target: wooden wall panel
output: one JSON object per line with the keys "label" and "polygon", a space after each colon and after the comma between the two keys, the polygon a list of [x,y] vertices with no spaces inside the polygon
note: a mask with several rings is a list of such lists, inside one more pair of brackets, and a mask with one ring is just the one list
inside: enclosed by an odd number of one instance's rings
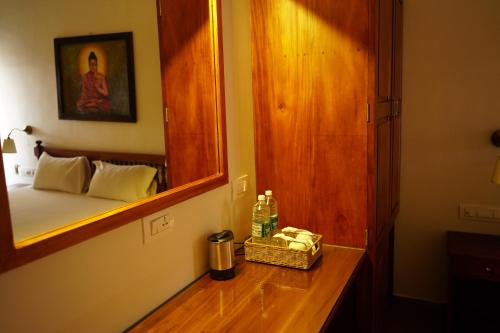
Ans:
{"label": "wooden wall panel", "polygon": [[377,0],[379,5],[378,8],[378,61],[378,101],[381,102],[390,100],[391,92],[392,53],[392,47],[393,37],[392,33],[393,27],[393,0]]}
{"label": "wooden wall panel", "polygon": [[268,188],[272,189],[279,203],[280,226],[292,225],[306,228],[324,235],[325,242],[342,245],[364,247],[367,205],[367,127],[366,116],[368,65],[368,4],[365,0],[342,1],[300,0],[253,0],[251,4],[252,14],[253,90],[254,100],[257,188],[259,194]]}
{"label": "wooden wall panel", "polygon": [[394,5],[394,34],[393,71],[392,90],[393,108],[394,108],[391,133],[392,134],[391,163],[391,220],[394,221],[399,211],[400,204],[399,202],[400,198],[401,144],[401,128],[402,94],[402,87],[403,37],[403,4],[402,0],[395,0]]}
{"label": "wooden wall panel", "polygon": [[211,20],[210,1],[206,0],[189,0],[177,1],[159,0],[159,19],[161,66],[164,106],[168,108],[168,121],[165,128],[168,163],[169,187],[171,188],[215,174],[219,171],[217,153],[217,125],[216,112],[217,104],[215,63],[214,56],[214,44]]}
{"label": "wooden wall panel", "polygon": [[[391,166],[391,122],[389,117],[376,119],[377,137],[377,149],[376,162],[377,170],[376,203],[376,234],[377,240],[390,221],[390,188]],[[382,103],[378,106],[388,106],[388,103]]]}

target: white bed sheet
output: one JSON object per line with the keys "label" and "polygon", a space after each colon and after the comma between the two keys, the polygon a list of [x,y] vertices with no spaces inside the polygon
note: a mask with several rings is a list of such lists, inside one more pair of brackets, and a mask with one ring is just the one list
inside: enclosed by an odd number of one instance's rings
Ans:
{"label": "white bed sheet", "polygon": [[14,240],[19,241],[71,224],[76,221],[96,215],[127,204],[126,202],[113,200],[90,197],[83,194],[75,194],[57,191],[41,190],[37,190],[30,187],[24,187],[11,190],[8,192],[10,211],[13,228]]}

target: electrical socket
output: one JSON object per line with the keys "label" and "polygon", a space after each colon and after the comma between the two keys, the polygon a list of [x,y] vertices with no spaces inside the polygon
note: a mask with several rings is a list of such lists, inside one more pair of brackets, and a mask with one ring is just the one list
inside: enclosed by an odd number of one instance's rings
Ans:
{"label": "electrical socket", "polygon": [[459,203],[459,216],[461,219],[470,220],[490,222],[500,222],[500,207],[487,206],[474,204],[469,204]]}
{"label": "electrical socket", "polygon": [[152,240],[158,238],[162,237],[173,229],[174,225],[174,219],[167,211],[161,211],[146,217],[142,218],[143,236],[143,240],[145,244]]}
{"label": "electrical socket", "polygon": [[20,166],[18,169],[19,175],[25,177],[34,177],[35,171],[35,169],[33,168],[26,167]]}

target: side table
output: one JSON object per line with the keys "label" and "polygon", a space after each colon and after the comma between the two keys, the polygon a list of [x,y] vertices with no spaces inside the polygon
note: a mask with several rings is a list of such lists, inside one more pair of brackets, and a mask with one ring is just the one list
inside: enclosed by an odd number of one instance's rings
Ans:
{"label": "side table", "polygon": [[449,287],[448,310],[448,332],[500,332],[500,236],[458,232],[449,231],[447,235],[447,249],[449,260]]}

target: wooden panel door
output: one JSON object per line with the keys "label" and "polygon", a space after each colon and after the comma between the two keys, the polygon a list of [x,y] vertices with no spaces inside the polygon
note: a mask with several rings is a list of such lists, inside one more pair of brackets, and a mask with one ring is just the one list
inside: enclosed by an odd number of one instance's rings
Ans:
{"label": "wooden panel door", "polygon": [[393,41],[393,0],[378,0],[378,29],[377,62],[378,66],[377,85],[377,102],[389,101],[391,96],[392,58],[393,49],[392,45]]}
{"label": "wooden panel door", "polygon": [[389,223],[390,219],[391,179],[391,135],[392,125],[390,113],[391,113],[391,103],[386,102],[376,104],[375,116],[376,140],[375,154],[376,158],[376,238],[377,240],[382,232]]}
{"label": "wooden panel door", "polygon": [[307,0],[251,0],[253,79],[257,189],[259,193],[271,188],[279,203],[280,226],[290,225],[305,228],[324,235],[324,242],[349,246],[364,247],[367,205],[367,127],[366,116],[368,61],[368,3],[363,0],[341,1]]}
{"label": "wooden panel door", "polygon": [[393,105],[392,120],[392,129],[391,167],[391,219],[393,222],[399,211],[400,185],[401,142],[401,117],[402,95],[402,73],[403,23],[403,0],[394,0],[394,36],[393,69],[392,92]]}
{"label": "wooden panel door", "polygon": [[373,290],[372,288],[373,301],[372,305],[373,309],[373,324],[374,332],[381,333],[386,332],[387,318],[387,312],[392,292],[392,284],[391,286],[393,272],[392,267],[392,253],[391,232],[388,231],[381,237],[377,243],[374,260]]}
{"label": "wooden panel door", "polygon": [[162,80],[164,107],[168,109],[165,130],[169,184],[169,188],[179,186],[198,179],[218,173],[216,110],[217,104],[215,63],[214,56],[214,46],[210,0],[186,0],[178,1],[158,0],[158,15]]}
{"label": "wooden panel door", "polygon": [[376,96],[374,117],[375,122],[376,182],[376,240],[390,222],[391,212],[391,194],[392,186],[391,182],[392,172],[392,117],[393,107],[391,98],[392,88],[393,31],[393,0],[378,0],[377,14],[378,20],[377,31],[377,50],[376,54],[377,64]]}

